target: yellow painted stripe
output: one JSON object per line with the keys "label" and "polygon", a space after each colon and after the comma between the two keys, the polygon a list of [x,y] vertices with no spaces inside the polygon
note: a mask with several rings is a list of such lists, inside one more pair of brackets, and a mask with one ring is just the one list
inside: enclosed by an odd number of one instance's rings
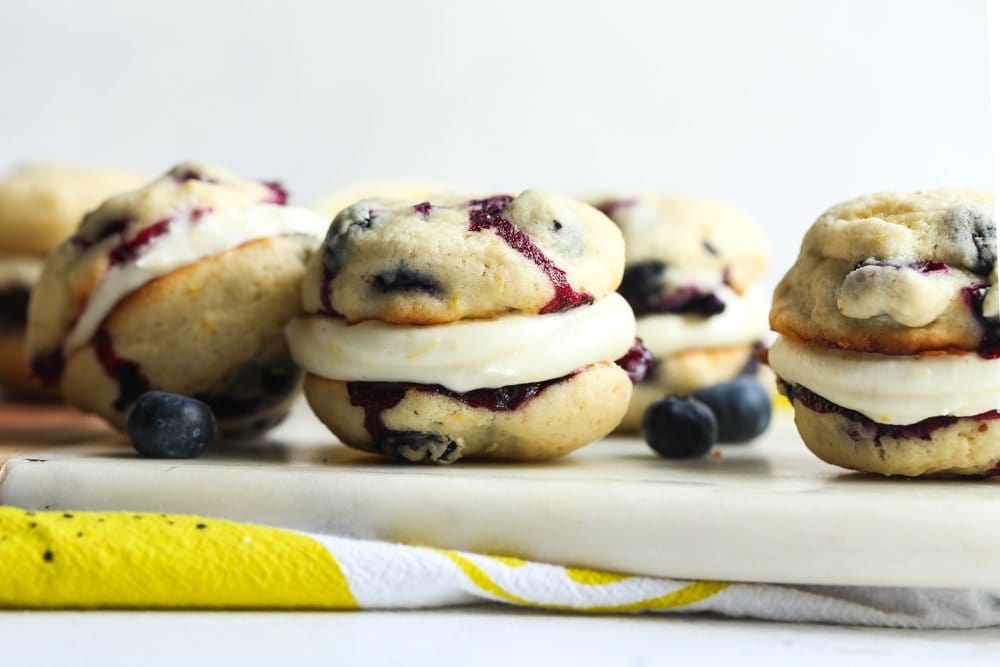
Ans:
{"label": "yellow painted stripe", "polygon": [[323,545],[307,536],[287,531],[192,516],[139,513],[54,512],[32,512],[0,506],[0,608],[287,608],[354,609],[359,608],[338,563]]}
{"label": "yellow painted stripe", "polygon": [[502,556],[488,556],[491,558],[511,568],[518,568],[524,566],[529,562],[519,558]]}
{"label": "yellow painted stripe", "polygon": [[523,606],[551,609],[601,613],[630,612],[667,609],[690,605],[709,598],[721,592],[729,586],[727,582],[698,581],[661,596],[619,605],[578,606],[546,603],[527,599],[511,593],[502,588],[484,571],[469,559],[453,551],[435,549],[458,566],[474,585],[495,598]]}
{"label": "yellow painted stripe", "polygon": [[619,582],[630,577],[626,575],[599,571],[565,567],[565,571],[569,579],[580,584],[590,586],[601,586]]}

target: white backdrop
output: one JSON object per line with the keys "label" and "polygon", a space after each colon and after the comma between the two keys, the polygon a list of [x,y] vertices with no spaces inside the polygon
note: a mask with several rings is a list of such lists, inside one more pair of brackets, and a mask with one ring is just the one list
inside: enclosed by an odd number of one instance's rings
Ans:
{"label": "white backdrop", "polygon": [[657,188],[711,195],[746,208],[766,226],[777,248],[772,281],[793,260],[802,231],[827,204],[871,190],[958,185],[989,187],[992,175],[985,0],[722,0],[600,3],[511,0],[484,2],[313,2],[286,0],[136,2],[132,0],[3,0],[0,9],[0,169],[28,159],[55,158],[120,163],[157,173],[181,158],[202,157],[222,162],[249,176],[282,178],[303,202],[332,186],[384,174],[413,174],[494,189],[540,186],[567,192],[608,188]]}

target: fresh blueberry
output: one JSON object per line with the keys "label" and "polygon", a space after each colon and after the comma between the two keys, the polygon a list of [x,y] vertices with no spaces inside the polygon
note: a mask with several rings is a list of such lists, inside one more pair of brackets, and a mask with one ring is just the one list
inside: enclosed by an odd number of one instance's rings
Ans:
{"label": "fresh blueberry", "polygon": [[199,456],[215,437],[216,431],[215,418],[210,408],[202,401],[161,391],[149,391],[138,398],[128,416],[126,424],[126,433],[135,449],[144,456],[155,458],[191,458]]}
{"label": "fresh blueberry", "polygon": [[642,423],[642,434],[649,446],[664,458],[677,459],[702,457],[708,453],[717,440],[718,430],[716,419],[710,408],[703,403],[690,397],[668,397],[650,405],[645,412]]}
{"label": "fresh blueberry", "polygon": [[719,441],[723,443],[741,443],[749,441],[761,434],[768,427],[771,417],[771,400],[764,388],[754,378],[744,377],[734,381],[715,385],[696,391],[692,396],[712,409],[718,423]]}

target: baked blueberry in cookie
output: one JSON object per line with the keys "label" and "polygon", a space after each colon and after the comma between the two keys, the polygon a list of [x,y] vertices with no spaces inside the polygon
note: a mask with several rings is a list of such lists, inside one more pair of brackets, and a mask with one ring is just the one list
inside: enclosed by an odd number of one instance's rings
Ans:
{"label": "baked blueberry in cookie", "polygon": [[305,313],[285,329],[294,358],[306,370],[305,393],[315,413],[346,445],[411,462],[449,463],[468,459],[542,460],[560,456],[604,436],[616,426],[627,407],[633,379],[642,377],[650,360],[636,340],[634,318],[625,299],[615,293],[625,264],[621,232],[602,213],[580,202],[531,189],[518,196],[443,197],[417,202],[388,198],[363,200],[342,210],[332,222],[322,248],[309,265],[301,294]]}
{"label": "baked blueberry in cookie", "polygon": [[592,202],[621,228],[625,239],[627,263],[619,291],[636,314],[638,335],[654,357],[645,381],[636,385],[630,407],[620,430],[637,432],[647,407],[669,395],[686,395],[701,388],[733,380],[745,372],[753,360],[755,347],[766,332],[767,298],[757,284],[767,265],[769,247],[755,223],[742,213],[716,202],[686,197],[647,195],[593,198]]}
{"label": "baked blueberry in cookie", "polygon": [[32,381],[25,358],[25,333],[29,296],[42,268],[45,256],[74,231],[84,214],[112,194],[135,187],[142,182],[135,174],[115,169],[53,164],[36,164],[17,168],[0,180],[0,388],[12,394],[24,397],[52,397],[57,393]]}
{"label": "baked blueberry in cookie", "polygon": [[767,356],[779,380],[779,386],[794,404],[797,426],[807,446],[823,460],[842,467],[890,475],[993,475],[1000,472],[1000,298],[997,287],[996,231],[992,194],[978,191],[937,190],[908,193],[879,193],[838,204],[823,214],[806,234],[798,260],[776,288],[770,319],[772,328],[780,334]]}
{"label": "baked blueberry in cookie", "polygon": [[282,327],[298,312],[298,295],[305,267],[323,235],[326,221],[308,210],[286,206],[287,195],[278,183],[243,180],[220,166],[185,162],[143,187],[110,197],[85,217],[73,236],[60,245],[46,262],[29,308],[28,351],[35,374],[43,380],[60,385],[67,400],[82,410],[95,412],[120,429],[132,405],[145,391],[160,390],[203,400],[217,416],[220,431],[225,435],[263,429],[281,419],[301,384],[302,372],[290,359]]}

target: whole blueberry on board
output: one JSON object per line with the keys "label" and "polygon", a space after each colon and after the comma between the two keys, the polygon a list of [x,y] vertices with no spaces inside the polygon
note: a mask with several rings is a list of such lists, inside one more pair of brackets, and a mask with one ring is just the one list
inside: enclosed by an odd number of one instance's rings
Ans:
{"label": "whole blueberry on board", "polygon": [[199,456],[214,440],[216,433],[216,420],[208,405],[196,399],[160,391],[151,391],[141,395],[136,401],[127,418],[126,433],[133,447],[143,456],[155,458],[193,458]]}
{"label": "whole blueberry on board", "polygon": [[764,388],[754,378],[744,377],[736,380],[707,387],[694,392],[693,397],[708,406],[715,415],[718,425],[718,437],[720,443],[741,443],[748,442],[762,433],[770,423],[772,406],[770,397]]}
{"label": "whole blueberry on board", "polygon": [[677,397],[671,396],[651,404],[645,411],[641,428],[643,436],[650,447],[663,457],[673,459],[697,458],[707,455],[717,440],[718,427],[714,413],[704,403],[689,397]]}

